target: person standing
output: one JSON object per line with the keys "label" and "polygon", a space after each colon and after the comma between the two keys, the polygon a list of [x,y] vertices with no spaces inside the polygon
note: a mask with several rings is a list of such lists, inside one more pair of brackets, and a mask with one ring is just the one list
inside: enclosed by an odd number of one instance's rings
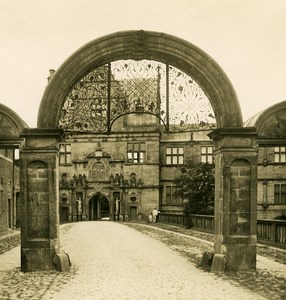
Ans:
{"label": "person standing", "polygon": [[153,223],[156,223],[157,221],[159,210],[158,212],[157,208],[154,208],[154,210],[152,212],[153,219]]}

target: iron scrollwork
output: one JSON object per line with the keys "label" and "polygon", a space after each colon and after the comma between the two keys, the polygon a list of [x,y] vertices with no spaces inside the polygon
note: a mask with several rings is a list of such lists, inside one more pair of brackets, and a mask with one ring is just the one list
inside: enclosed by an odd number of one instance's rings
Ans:
{"label": "iron scrollwork", "polygon": [[215,117],[209,100],[199,85],[188,75],[175,67],[155,61],[147,60],[118,60],[99,67],[91,71],[76,83],[68,94],[62,106],[58,125],[65,130],[70,131],[103,133],[111,131],[112,124],[121,116],[132,113],[146,113],[154,115],[158,117],[162,126],[164,125],[166,131],[176,132],[183,131],[190,131],[204,129],[210,129],[215,127]]}

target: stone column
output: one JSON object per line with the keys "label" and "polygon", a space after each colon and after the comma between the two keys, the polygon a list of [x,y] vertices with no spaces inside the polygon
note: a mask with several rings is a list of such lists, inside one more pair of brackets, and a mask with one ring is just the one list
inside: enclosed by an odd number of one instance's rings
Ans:
{"label": "stone column", "polygon": [[227,270],[233,270],[237,271],[255,269],[256,267],[256,252],[257,192],[257,157],[258,149],[256,141],[256,130],[253,128],[230,128],[226,129],[218,129],[212,132],[209,136],[214,140],[215,146],[215,233],[214,254],[219,256],[224,255],[226,262],[225,266]]}
{"label": "stone column", "polygon": [[82,221],[86,221],[88,217],[87,216],[86,203],[87,199],[86,201],[87,196],[86,195],[86,189],[83,190],[82,206]]}
{"label": "stone column", "polygon": [[21,201],[21,271],[28,272],[39,270],[46,270],[55,269],[56,266],[53,260],[55,255],[59,253],[59,182],[58,167],[59,161],[58,142],[63,133],[62,130],[54,129],[24,129],[22,136],[26,140],[20,152],[20,179]]}

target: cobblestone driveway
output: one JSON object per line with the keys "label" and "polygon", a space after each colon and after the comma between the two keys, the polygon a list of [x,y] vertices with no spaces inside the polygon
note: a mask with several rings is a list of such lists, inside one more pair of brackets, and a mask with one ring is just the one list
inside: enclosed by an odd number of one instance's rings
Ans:
{"label": "cobblestone driveway", "polygon": [[118,299],[220,299],[265,299],[211,273],[205,272],[197,268],[190,261],[164,245],[163,243],[122,224],[111,222],[81,222],[66,225],[62,228],[61,243],[64,249],[70,256],[73,266],[71,273],[45,272],[22,273],[15,267],[11,266],[0,272],[0,299]]}

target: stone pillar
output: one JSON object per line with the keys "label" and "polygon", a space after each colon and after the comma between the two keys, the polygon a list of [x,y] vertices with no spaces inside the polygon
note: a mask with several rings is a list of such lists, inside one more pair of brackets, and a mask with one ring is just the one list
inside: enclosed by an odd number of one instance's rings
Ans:
{"label": "stone pillar", "polygon": [[88,218],[87,211],[86,207],[87,207],[86,203],[87,199],[85,198],[87,198],[86,194],[86,190],[83,190],[83,194],[82,205],[82,221],[86,221]]}
{"label": "stone pillar", "polygon": [[212,132],[209,136],[214,140],[215,146],[215,233],[214,254],[224,255],[226,259],[226,270],[233,270],[235,271],[256,269],[256,252],[257,192],[257,159],[258,149],[256,141],[256,132],[254,128],[229,128],[227,129],[218,129]]}
{"label": "stone pillar", "polygon": [[58,167],[59,161],[58,144],[59,140],[63,133],[62,130],[54,129],[24,129],[22,136],[26,140],[20,152],[20,179],[21,201],[21,271],[28,272],[39,270],[46,270],[55,269],[54,256],[59,253],[59,182]]}

